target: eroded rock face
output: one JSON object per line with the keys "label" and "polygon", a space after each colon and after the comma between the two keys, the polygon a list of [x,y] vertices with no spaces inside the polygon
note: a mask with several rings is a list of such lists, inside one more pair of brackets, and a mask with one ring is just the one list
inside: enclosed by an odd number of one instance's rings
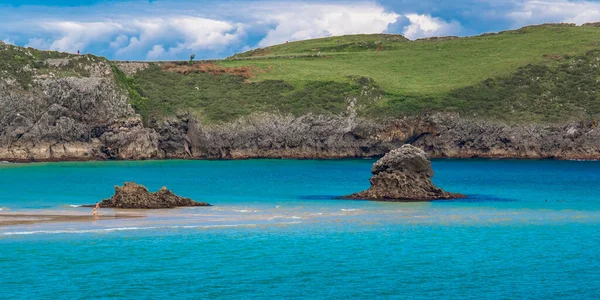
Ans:
{"label": "eroded rock face", "polygon": [[190,137],[192,148],[192,153],[199,158],[222,159],[271,158],[329,158],[366,157],[380,155],[394,148],[389,143],[370,138],[378,129],[376,122],[356,120],[350,117],[330,115],[317,115],[309,114],[297,117],[290,115],[279,115],[264,113],[245,117],[229,123],[216,125],[194,125],[198,128],[192,132],[193,126],[189,126],[188,133]]}
{"label": "eroded rock face", "polygon": [[160,158],[165,154],[158,149],[159,137],[155,130],[143,126],[141,119],[130,106],[128,94],[118,84],[109,63],[105,59],[83,56],[70,56],[70,57],[50,59],[41,63],[48,72],[41,72],[33,66],[28,65],[20,72],[31,80],[25,85],[0,70],[0,137],[0,159],[11,161],[45,161]]}
{"label": "eroded rock face", "polygon": [[514,125],[481,120],[462,119],[458,114],[439,114],[377,121],[359,117],[353,118],[347,116],[317,115],[294,116],[264,113],[245,117],[228,123],[207,125],[197,121],[192,117],[185,115],[150,124],[160,134],[159,149],[168,158],[224,159],[271,158],[297,158],[301,159],[374,157],[381,156],[405,144],[411,144],[423,150],[433,158],[513,158],[536,159],[600,159],[600,121],[574,121],[551,125],[534,124],[528,125]]}
{"label": "eroded rock face", "polygon": [[118,186],[115,186],[115,193],[111,198],[103,200],[100,204],[101,208],[137,209],[160,209],[180,207],[210,206],[210,204],[202,202],[196,202],[188,198],[181,197],[173,193],[165,187],[161,188],[158,192],[150,193],[147,188],[134,182],[127,182],[122,187]]}
{"label": "eroded rock face", "polygon": [[345,197],[347,199],[375,200],[384,201],[423,201],[445,199],[463,198],[464,195],[447,192],[435,186],[431,180],[434,174],[430,161],[425,152],[411,145],[405,145],[392,151],[387,154],[373,165],[372,172],[373,176],[370,180],[371,186],[368,190]]}

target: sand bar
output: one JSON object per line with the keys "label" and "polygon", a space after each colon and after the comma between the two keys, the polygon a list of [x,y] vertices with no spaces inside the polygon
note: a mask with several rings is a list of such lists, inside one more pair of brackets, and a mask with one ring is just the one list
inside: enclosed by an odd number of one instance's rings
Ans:
{"label": "sand bar", "polygon": [[0,214],[0,226],[24,225],[44,223],[76,222],[89,222],[109,220],[140,218],[145,217],[144,215],[126,214],[102,215],[95,217],[91,215],[78,215],[44,214]]}

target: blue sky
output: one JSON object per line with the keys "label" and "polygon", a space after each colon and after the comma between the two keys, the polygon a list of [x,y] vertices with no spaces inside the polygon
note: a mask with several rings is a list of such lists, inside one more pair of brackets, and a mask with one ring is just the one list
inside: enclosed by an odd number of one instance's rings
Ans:
{"label": "blue sky", "polygon": [[556,0],[436,0],[301,0],[283,1],[261,0],[178,0],[126,1],[76,0],[0,0],[0,40],[17,45],[71,52],[82,51],[121,60],[141,60],[186,59],[193,52],[197,58],[222,58],[241,51],[290,41],[336,35],[364,33],[398,33],[413,39],[432,36],[455,35],[463,36],[516,28],[527,25],[549,22],[568,22],[580,24],[588,22],[600,21],[600,1]]}

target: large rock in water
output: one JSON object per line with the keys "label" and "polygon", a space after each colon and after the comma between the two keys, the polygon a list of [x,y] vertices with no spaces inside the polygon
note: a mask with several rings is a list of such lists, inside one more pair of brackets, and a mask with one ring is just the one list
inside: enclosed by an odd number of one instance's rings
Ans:
{"label": "large rock in water", "polygon": [[464,198],[464,195],[447,192],[435,186],[431,180],[434,174],[431,166],[431,162],[424,151],[411,145],[405,145],[400,148],[391,151],[373,165],[372,172],[373,176],[370,180],[371,186],[368,190],[342,198],[349,199],[356,199],[386,201],[423,201],[445,199]]}
{"label": "large rock in water", "polygon": [[184,198],[176,195],[165,187],[161,188],[158,192],[150,193],[147,188],[134,182],[129,182],[120,187],[115,185],[115,193],[111,198],[103,200],[100,204],[101,208],[137,209],[159,209],[181,207],[210,206],[210,204],[202,202],[196,202],[188,198]]}

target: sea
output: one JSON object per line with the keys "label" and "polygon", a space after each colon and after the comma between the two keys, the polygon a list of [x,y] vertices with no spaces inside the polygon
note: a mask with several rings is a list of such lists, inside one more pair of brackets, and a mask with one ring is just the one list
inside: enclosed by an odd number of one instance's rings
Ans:
{"label": "sea", "polygon": [[[600,299],[600,161],[508,160],[433,160],[434,183],[448,191],[466,194],[466,199],[413,203],[396,203],[338,200],[340,196],[368,189],[372,160],[131,161],[0,164],[0,214],[91,214],[91,209],[79,207],[112,196],[115,186],[134,180],[153,191],[165,186],[182,196],[209,203],[214,206],[152,211],[134,211],[143,218],[4,226],[0,227],[0,299],[377,299]],[[127,213],[103,208],[102,214]]]}

